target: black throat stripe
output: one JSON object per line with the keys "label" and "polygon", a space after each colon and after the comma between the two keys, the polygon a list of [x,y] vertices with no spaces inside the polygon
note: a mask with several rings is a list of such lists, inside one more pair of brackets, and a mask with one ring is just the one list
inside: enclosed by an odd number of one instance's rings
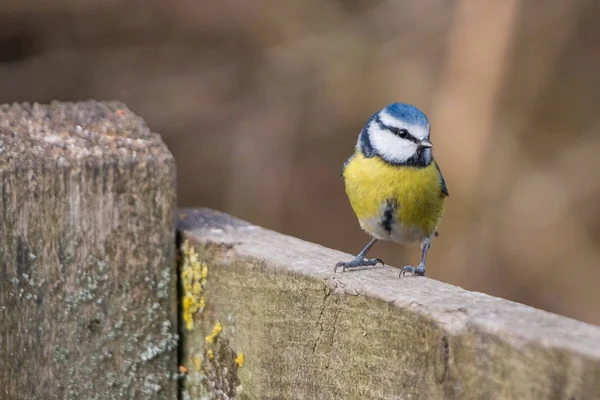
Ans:
{"label": "black throat stripe", "polygon": [[392,199],[386,200],[386,205],[382,217],[381,224],[385,231],[390,235],[392,231],[392,226],[394,222],[394,214],[397,208],[398,208],[398,204],[396,200]]}

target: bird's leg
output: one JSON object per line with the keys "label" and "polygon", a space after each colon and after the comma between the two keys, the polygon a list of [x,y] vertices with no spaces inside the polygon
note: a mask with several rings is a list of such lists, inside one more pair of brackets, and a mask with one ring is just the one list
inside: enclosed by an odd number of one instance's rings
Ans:
{"label": "bird's leg", "polygon": [[427,237],[421,241],[421,259],[420,264],[416,267],[410,266],[406,266],[400,271],[399,276],[405,275],[407,273],[412,273],[413,275],[424,276],[425,274],[425,262],[428,251],[430,247],[431,242],[431,238]]}
{"label": "bird's leg", "polygon": [[380,262],[383,266],[384,263],[380,258],[368,259],[364,257],[377,240],[376,238],[373,238],[366,246],[352,261],[346,262],[338,262],[334,268],[334,272],[336,272],[338,267],[342,267],[342,271],[344,271],[348,268],[352,268],[362,266],[373,266]]}

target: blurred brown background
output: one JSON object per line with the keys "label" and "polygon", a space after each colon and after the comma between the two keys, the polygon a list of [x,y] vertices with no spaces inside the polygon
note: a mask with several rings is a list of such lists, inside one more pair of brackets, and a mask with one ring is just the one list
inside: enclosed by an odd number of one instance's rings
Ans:
{"label": "blurred brown background", "polygon": [[[600,325],[600,134],[600,2],[591,0],[333,0],[259,1],[237,0],[4,0],[0,8],[0,102],[96,99],[115,99],[125,102],[163,136],[178,160],[180,206],[210,206],[267,227],[354,254],[369,240],[360,230],[345,196],[339,172],[368,116],[392,101],[410,102],[425,110],[431,121],[435,155],[444,171],[451,195],[440,231],[429,255],[428,276]],[[379,242],[371,253],[397,266],[418,262],[418,249]]]}

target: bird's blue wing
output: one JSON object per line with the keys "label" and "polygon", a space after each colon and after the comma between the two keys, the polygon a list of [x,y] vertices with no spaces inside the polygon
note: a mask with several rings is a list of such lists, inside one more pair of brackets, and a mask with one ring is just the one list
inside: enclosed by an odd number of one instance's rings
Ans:
{"label": "bird's blue wing", "polygon": [[447,188],[446,183],[440,168],[437,162],[435,162],[436,169],[438,170],[439,175],[440,179],[441,189],[442,193],[446,196],[449,197],[449,193]]}

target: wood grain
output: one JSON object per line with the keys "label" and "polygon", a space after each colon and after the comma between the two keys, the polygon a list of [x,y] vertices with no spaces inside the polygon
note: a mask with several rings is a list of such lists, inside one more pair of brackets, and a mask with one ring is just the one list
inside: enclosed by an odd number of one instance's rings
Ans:
{"label": "wood grain", "polygon": [[120,103],[87,101],[82,103],[20,104],[0,105],[0,399],[65,399],[176,398],[177,332],[174,229],[176,199],[174,159],[158,135],[149,131],[144,122]]}
{"label": "wood grain", "polygon": [[[194,329],[182,331],[184,362],[190,372],[185,388],[195,396],[214,394],[215,382],[238,380],[238,398],[247,399],[563,399],[600,399],[600,328],[502,299],[467,290],[422,277],[398,277],[398,269],[385,266],[333,273],[334,263],[352,256],[258,227],[218,212],[206,209],[180,210],[179,225],[182,241],[193,245],[200,259],[209,268],[205,291],[205,309],[194,314]],[[226,369],[211,360],[208,351],[215,357],[216,349],[229,348],[227,354],[245,354],[242,368]],[[220,345],[205,341],[218,321],[221,325]],[[228,398],[219,391],[216,398]]]}

